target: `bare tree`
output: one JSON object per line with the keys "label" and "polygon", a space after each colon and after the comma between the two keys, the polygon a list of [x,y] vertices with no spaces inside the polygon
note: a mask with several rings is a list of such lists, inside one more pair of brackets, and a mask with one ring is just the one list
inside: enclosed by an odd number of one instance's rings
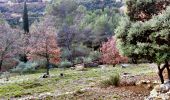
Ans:
{"label": "bare tree", "polygon": [[2,66],[5,60],[14,56],[14,54],[18,53],[17,52],[18,47],[19,35],[19,31],[12,29],[7,25],[5,24],[1,24],[0,27],[1,31],[0,29],[0,71],[2,71]]}

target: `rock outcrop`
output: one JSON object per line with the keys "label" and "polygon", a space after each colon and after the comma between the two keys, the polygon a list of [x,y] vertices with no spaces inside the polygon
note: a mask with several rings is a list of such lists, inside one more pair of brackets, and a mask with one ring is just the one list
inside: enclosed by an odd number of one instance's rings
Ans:
{"label": "rock outcrop", "polygon": [[150,93],[149,97],[145,98],[145,100],[170,100],[170,81],[169,81],[165,82],[165,83],[160,85],[156,85],[152,91]]}

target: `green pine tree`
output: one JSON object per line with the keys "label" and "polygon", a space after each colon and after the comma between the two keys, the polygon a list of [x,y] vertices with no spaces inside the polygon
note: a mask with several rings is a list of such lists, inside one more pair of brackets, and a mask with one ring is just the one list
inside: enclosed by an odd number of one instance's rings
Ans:
{"label": "green pine tree", "polygon": [[26,1],[25,0],[24,5],[23,18],[23,27],[25,34],[28,33],[29,33],[29,26],[28,13]]}

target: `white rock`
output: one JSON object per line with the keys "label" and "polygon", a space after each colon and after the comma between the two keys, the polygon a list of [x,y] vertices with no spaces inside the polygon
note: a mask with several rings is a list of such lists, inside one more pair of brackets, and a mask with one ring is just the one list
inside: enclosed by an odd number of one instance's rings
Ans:
{"label": "white rock", "polygon": [[99,65],[99,67],[103,70],[107,68],[107,66],[105,65]]}
{"label": "white rock", "polygon": [[170,82],[165,82],[165,84],[158,85],[154,87],[154,88],[150,93],[149,97],[144,100],[170,100]]}
{"label": "white rock", "polygon": [[76,66],[75,64],[75,68],[77,71],[81,71],[85,69],[84,64],[77,64]]}
{"label": "white rock", "polygon": [[150,96],[153,97],[157,97],[158,96],[158,92],[154,89],[150,92]]}

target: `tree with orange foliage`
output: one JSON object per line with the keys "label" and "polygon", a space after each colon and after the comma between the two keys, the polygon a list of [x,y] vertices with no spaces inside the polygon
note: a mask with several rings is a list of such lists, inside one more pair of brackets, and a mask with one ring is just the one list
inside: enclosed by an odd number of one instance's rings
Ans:
{"label": "tree with orange foliage", "polygon": [[46,67],[47,71],[46,74],[49,75],[50,63],[58,63],[60,60],[60,49],[57,45],[56,38],[55,29],[53,28],[52,21],[49,21],[49,19],[46,19],[40,23],[35,23],[35,26],[32,27],[31,37],[30,40],[30,44],[31,44],[29,48],[30,53],[29,56],[32,59],[45,59],[46,61]]}
{"label": "tree with orange foliage", "polygon": [[102,53],[101,60],[103,63],[108,64],[112,64],[114,66],[117,64],[124,62],[127,62],[128,60],[128,58],[127,57],[123,57],[122,54],[121,56],[117,48],[116,47],[116,40],[113,36],[112,38],[108,39],[108,41],[103,43],[100,49],[101,53]]}

